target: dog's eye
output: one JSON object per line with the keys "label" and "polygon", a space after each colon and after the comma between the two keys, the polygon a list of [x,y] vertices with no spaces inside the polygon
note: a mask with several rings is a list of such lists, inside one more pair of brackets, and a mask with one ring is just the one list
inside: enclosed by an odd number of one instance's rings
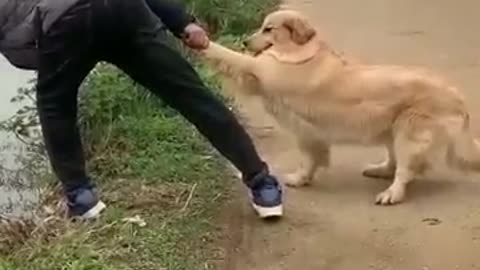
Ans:
{"label": "dog's eye", "polygon": [[273,27],[265,27],[263,30],[264,33],[270,33],[273,29]]}

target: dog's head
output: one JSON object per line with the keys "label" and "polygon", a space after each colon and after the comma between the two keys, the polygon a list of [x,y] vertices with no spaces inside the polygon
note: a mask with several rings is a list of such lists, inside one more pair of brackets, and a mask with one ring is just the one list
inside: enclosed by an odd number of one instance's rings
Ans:
{"label": "dog's head", "polygon": [[297,45],[303,45],[309,42],[316,34],[316,32],[309,22],[307,18],[298,12],[291,10],[279,10],[268,15],[264,21],[261,28],[247,39],[244,43],[248,50],[256,54],[258,54],[273,46],[278,46],[287,45],[293,43]]}

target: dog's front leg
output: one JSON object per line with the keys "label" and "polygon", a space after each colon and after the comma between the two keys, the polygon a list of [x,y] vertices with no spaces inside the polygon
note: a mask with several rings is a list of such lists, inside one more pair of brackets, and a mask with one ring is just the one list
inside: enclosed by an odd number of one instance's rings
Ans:
{"label": "dog's front leg", "polygon": [[214,42],[210,42],[209,47],[202,51],[202,55],[211,62],[213,62],[218,70],[228,76],[236,76],[240,74],[249,75],[257,78],[256,73],[257,67],[255,58],[251,56],[234,51],[219,44]]}

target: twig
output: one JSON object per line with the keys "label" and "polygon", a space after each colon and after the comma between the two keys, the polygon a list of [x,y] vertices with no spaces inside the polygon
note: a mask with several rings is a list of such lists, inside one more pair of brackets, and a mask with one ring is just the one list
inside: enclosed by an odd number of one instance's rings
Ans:
{"label": "twig", "polygon": [[15,131],[13,131],[14,134],[17,140],[18,140],[22,143],[28,146],[28,145],[32,145],[26,141],[26,140],[22,138],[20,134],[19,134]]}
{"label": "twig", "polygon": [[12,217],[8,216],[4,214],[0,214],[0,221],[3,220],[8,222],[12,220]]}
{"label": "twig", "polygon": [[185,204],[181,210],[181,212],[185,212],[189,205],[193,197],[194,192],[197,186],[197,183],[195,183],[192,187],[190,191],[189,195],[185,203]]}
{"label": "twig", "polygon": [[29,98],[31,102],[36,103],[36,98],[35,98],[27,91],[23,94]]}

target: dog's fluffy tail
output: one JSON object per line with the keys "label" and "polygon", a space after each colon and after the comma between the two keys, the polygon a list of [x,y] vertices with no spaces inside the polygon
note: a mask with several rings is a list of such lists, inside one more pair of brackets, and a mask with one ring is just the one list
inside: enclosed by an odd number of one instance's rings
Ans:
{"label": "dog's fluffy tail", "polygon": [[469,171],[480,172],[480,141],[477,139],[475,139],[471,131],[470,131],[468,123],[462,129],[457,135],[453,137],[448,146],[446,159],[449,166],[455,169],[465,171]]}

